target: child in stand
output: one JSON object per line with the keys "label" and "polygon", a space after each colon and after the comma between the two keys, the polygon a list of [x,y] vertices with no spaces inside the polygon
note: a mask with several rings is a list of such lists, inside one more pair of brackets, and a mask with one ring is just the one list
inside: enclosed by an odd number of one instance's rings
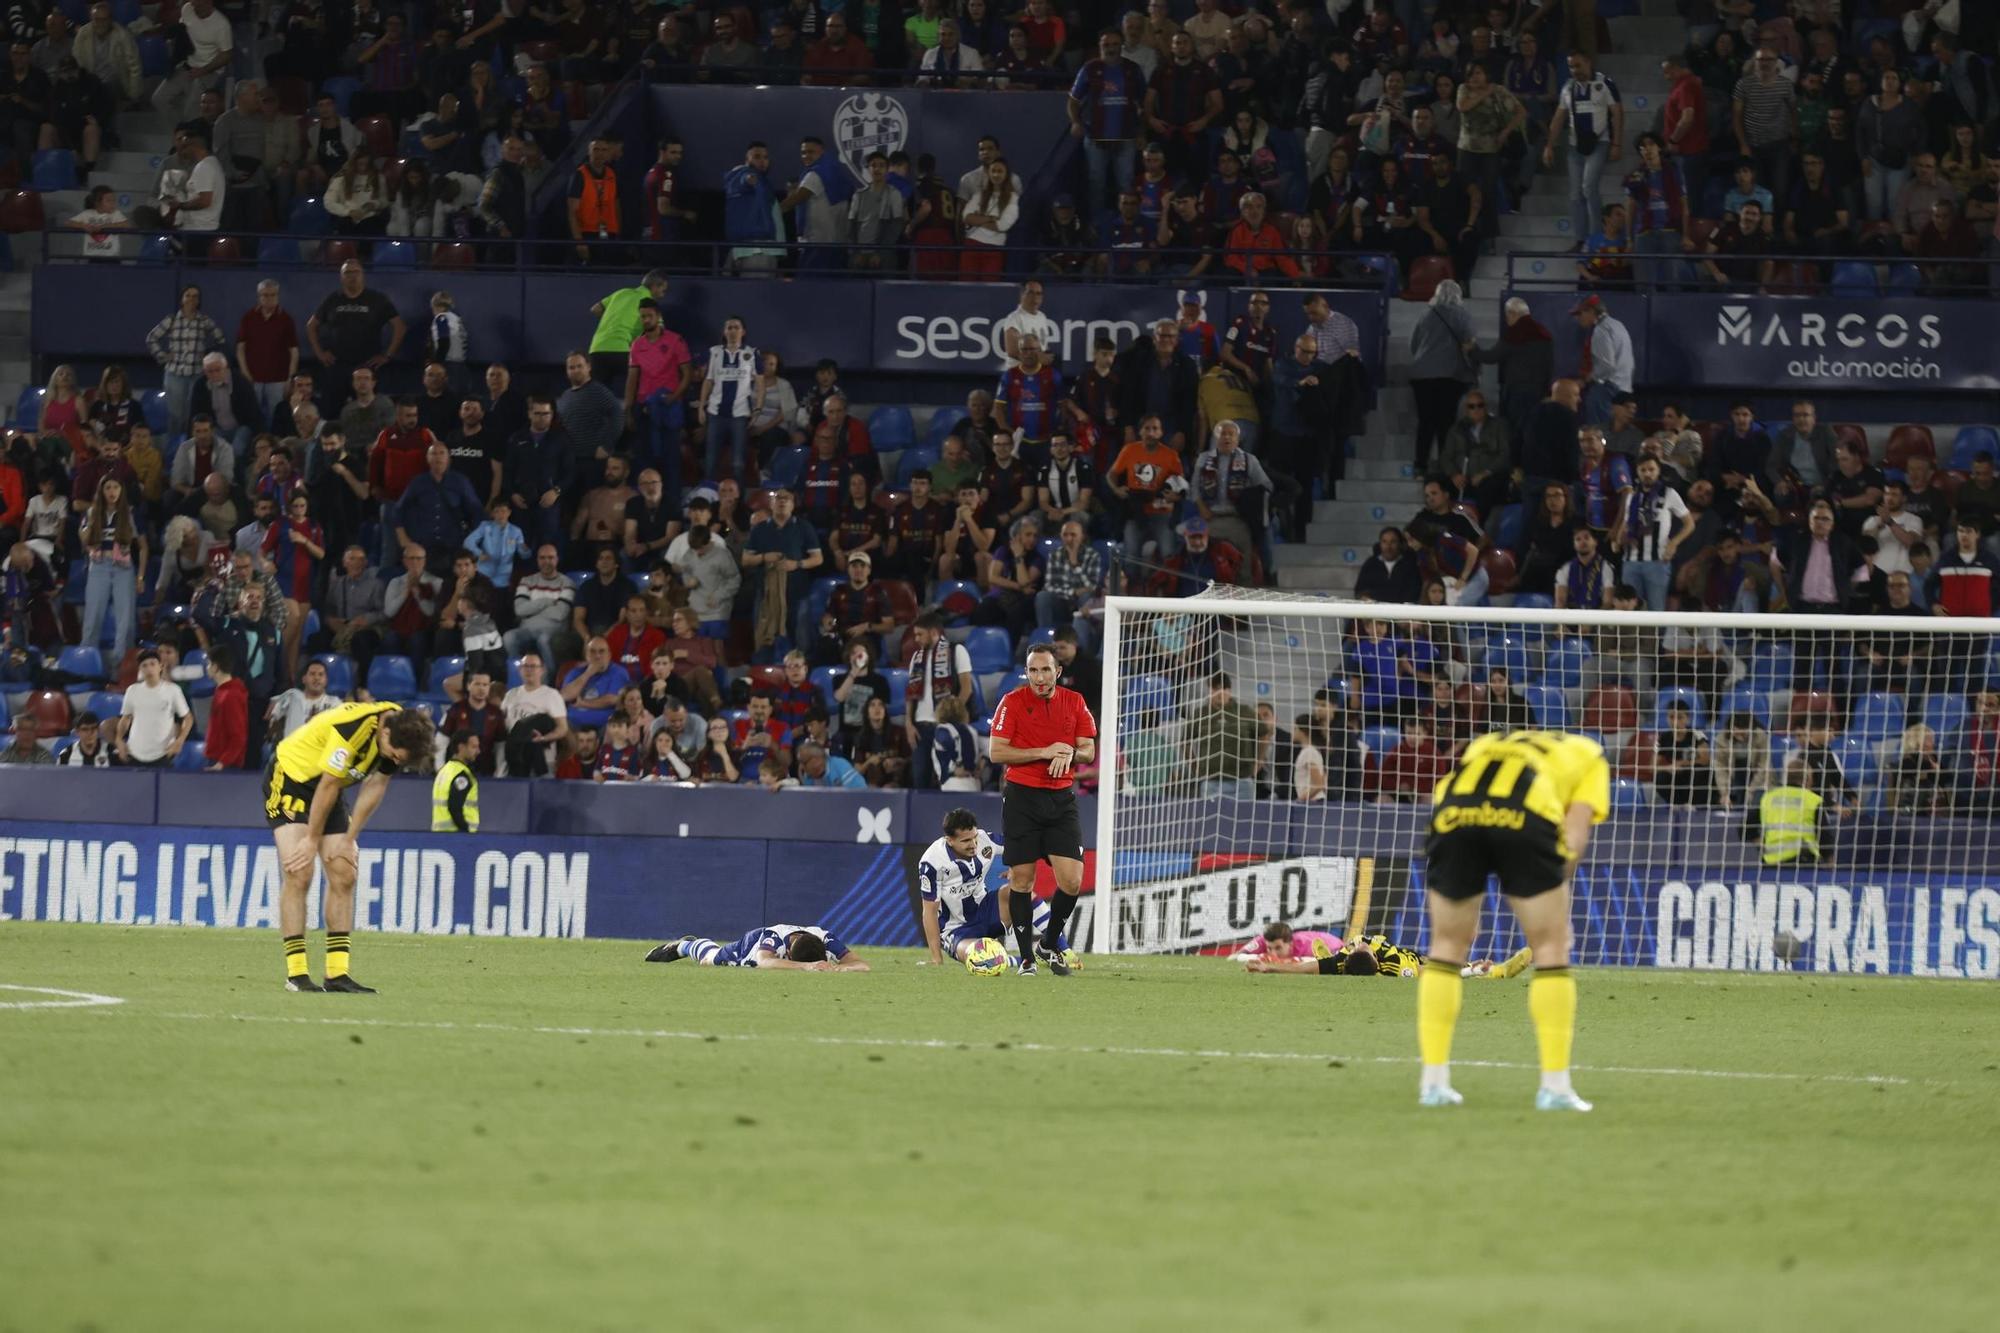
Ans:
{"label": "child in stand", "polygon": [[453,296],[447,291],[439,290],[433,294],[430,304],[431,316],[426,342],[427,357],[446,366],[449,384],[454,393],[465,393],[468,382],[466,368],[469,346],[468,330],[465,321],[455,313]]}
{"label": "child in stand", "polygon": [[208,654],[207,673],[215,683],[207,735],[204,741],[207,772],[246,769],[249,711],[249,696],[246,684],[235,676],[236,663],[231,648],[216,643]]}
{"label": "child in stand", "polygon": [[604,740],[600,747],[591,777],[595,782],[640,781],[645,758],[634,739],[632,720],[623,713],[615,713],[606,721]]}

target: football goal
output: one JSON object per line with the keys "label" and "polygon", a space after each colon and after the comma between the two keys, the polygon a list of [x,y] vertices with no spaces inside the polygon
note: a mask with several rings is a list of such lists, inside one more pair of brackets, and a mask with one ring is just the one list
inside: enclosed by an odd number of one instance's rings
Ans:
{"label": "football goal", "polygon": [[[1917,613],[1870,616],[1740,615],[1385,605],[1220,588],[1190,600],[1114,597],[1107,607],[1090,949],[1100,952],[1230,952],[1277,921],[1351,937],[1379,933],[1420,951],[1425,945],[1423,848],[1433,787],[1466,741],[1487,731],[1539,728],[1584,734],[1602,744],[1612,768],[1611,813],[1573,877],[1575,954],[1581,964],[2000,977],[2000,864],[1994,840],[2000,768],[2000,623]],[[1521,942],[1496,897],[1489,901],[1477,952],[1500,957]]]}

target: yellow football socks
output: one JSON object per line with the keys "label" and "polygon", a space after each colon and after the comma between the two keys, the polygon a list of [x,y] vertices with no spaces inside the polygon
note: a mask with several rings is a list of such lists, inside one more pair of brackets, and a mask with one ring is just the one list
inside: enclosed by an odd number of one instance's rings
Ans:
{"label": "yellow football socks", "polygon": [[1546,1073],[1566,1071],[1570,1064],[1577,1004],[1576,981],[1567,968],[1537,969],[1529,984],[1529,1008],[1536,1035],[1542,1070]]}
{"label": "yellow football socks", "polygon": [[1449,1062],[1455,1026],[1462,1004],[1463,980],[1461,976],[1461,964],[1426,960],[1418,977],[1418,1021],[1421,1058],[1425,1066],[1443,1066]]}
{"label": "yellow football socks", "polygon": [[350,937],[346,932],[337,933],[329,931],[326,937],[326,975],[328,979],[347,976],[349,971]]}
{"label": "yellow football socks", "polygon": [[305,940],[303,936],[286,936],[283,940],[287,978],[306,976],[308,972],[308,966]]}

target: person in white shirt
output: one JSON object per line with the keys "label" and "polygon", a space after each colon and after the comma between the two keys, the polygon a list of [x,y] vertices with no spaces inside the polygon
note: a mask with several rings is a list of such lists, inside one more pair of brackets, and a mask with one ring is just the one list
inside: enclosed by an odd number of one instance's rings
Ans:
{"label": "person in white shirt", "polygon": [[183,132],[181,157],[189,166],[187,175],[179,181],[173,193],[162,195],[159,211],[162,223],[188,233],[212,233],[218,230],[228,186],[220,162],[210,153],[205,129],[191,125]]}
{"label": "person in white shirt", "polygon": [[[1008,947],[1013,945],[1012,933],[1000,923],[1000,887],[988,885],[989,876],[1003,849],[980,827],[971,811],[956,807],[943,820],[943,835],[932,843],[920,857],[917,873],[922,925],[931,965],[942,965],[946,955],[961,962],[976,941],[993,939]],[[1036,903],[1034,925],[1037,932],[1046,930],[1050,907],[1044,898]],[[1059,935],[1057,948],[1068,952],[1069,940]]]}
{"label": "person in white shirt", "polygon": [[1622,554],[1621,580],[1639,591],[1649,610],[1664,611],[1674,555],[1694,528],[1694,519],[1682,496],[1662,481],[1660,463],[1656,458],[1641,458],[1637,468],[1637,485],[1626,494],[1611,529],[1611,545]]}
{"label": "person in white shirt", "polygon": [[986,185],[987,170],[991,163],[1000,159],[1000,145],[997,137],[989,135],[980,137],[976,146],[978,165],[961,176],[957,188],[957,195],[962,205],[967,202]]}
{"label": "person in white shirt", "polygon": [[173,122],[187,121],[197,115],[201,94],[210,89],[224,90],[233,56],[233,28],[227,16],[219,11],[214,0],[191,0],[181,9],[180,22],[191,46],[186,60],[169,73],[152,94],[153,105]]}
{"label": "person in white shirt", "polygon": [[1295,719],[1293,741],[1296,748],[1293,769],[1294,798],[1306,802],[1324,802],[1327,798],[1328,779],[1324,753],[1320,746],[1323,734],[1310,713],[1301,713]]}
{"label": "person in white shirt", "polygon": [[570,736],[566,704],[559,691],[548,685],[540,658],[530,655],[520,661],[521,684],[507,691],[501,703],[508,736],[497,770],[500,776],[545,776],[553,773],[558,761],[558,746]]}
{"label": "person in white shirt", "polygon": [[1054,320],[1042,311],[1042,305],[1045,289],[1041,279],[1031,278],[1022,285],[1019,304],[1011,313],[993,326],[998,340],[1003,372],[1018,367],[1020,342],[1023,337],[1036,337],[1051,362],[1060,363],[1062,349],[1060,328]]}
{"label": "person in white shirt", "polygon": [[81,257],[94,260],[117,259],[123,255],[123,242],[117,233],[131,229],[131,219],[118,207],[116,190],[101,185],[91,189],[83,209],[63,221],[64,228],[82,233]]}
{"label": "person in white shirt", "polygon": [[192,730],[193,716],[180,686],[165,678],[165,668],[159,651],[143,650],[138,659],[139,680],[125,691],[115,737],[115,748],[120,764],[153,766],[171,763],[178,755]]}
{"label": "person in white shirt", "polygon": [[104,768],[112,766],[112,748],[102,737],[99,719],[94,712],[86,711],[77,716],[74,722],[76,741],[61,757],[60,762],[63,766]]}
{"label": "person in white shirt", "polygon": [[1877,541],[1875,564],[1885,575],[1913,573],[1908,548],[1925,537],[1921,519],[1906,508],[1908,492],[1904,481],[1889,480],[1884,483],[1882,503],[1863,525],[1861,532]]}
{"label": "person in white shirt", "polygon": [[1580,424],[1601,426],[1610,423],[1615,397],[1633,391],[1635,361],[1632,340],[1626,327],[1611,315],[1600,296],[1593,294],[1580,301],[1571,312],[1587,339],[1589,356],[1589,381],[1584,391],[1579,417]]}
{"label": "person in white shirt", "polygon": [[979,71],[985,68],[981,53],[961,43],[958,20],[948,17],[939,22],[939,44],[924,51],[920,66],[925,75],[917,80],[919,86],[938,86],[942,87],[975,86],[973,81],[961,81],[950,76],[961,71]]}
{"label": "person in white shirt", "polygon": [[311,660],[301,672],[299,686],[282,692],[271,700],[267,711],[268,735],[273,742],[279,741],[318,714],[343,703],[342,697],[327,692],[328,679],[325,664]]}

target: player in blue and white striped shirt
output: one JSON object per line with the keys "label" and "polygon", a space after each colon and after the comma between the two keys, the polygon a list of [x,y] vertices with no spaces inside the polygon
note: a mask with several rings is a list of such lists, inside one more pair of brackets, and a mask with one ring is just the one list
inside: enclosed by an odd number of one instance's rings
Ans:
{"label": "player in blue and white striped shirt", "polygon": [[727,944],[691,935],[656,947],[646,955],[646,962],[670,962],[685,958],[703,966],[826,971],[870,971],[868,964],[823,927],[777,924],[751,931],[734,943]]}
{"label": "player in blue and white striped shirt", "polygon": [[[988,874],[1001,855],[1002,847],[978,826],[975,815],[965,808],[950,810],[943,822],[944,835],[928,846],[918,863],[918,885],[924,935],[932,964],[942,964],[946,952],[960,962],[976,939],[995,939],[1011,946],[1013,934],[1001,923],[999,890],[988,889]],[[1034,929],[1045,930],[1050,911],[1047,900],[1038,900],[1034,910]],[[1068,939],[1058,936],[1057,948],[1068,953]],[[1072,955],[1069,966],[1078,966]]]}

